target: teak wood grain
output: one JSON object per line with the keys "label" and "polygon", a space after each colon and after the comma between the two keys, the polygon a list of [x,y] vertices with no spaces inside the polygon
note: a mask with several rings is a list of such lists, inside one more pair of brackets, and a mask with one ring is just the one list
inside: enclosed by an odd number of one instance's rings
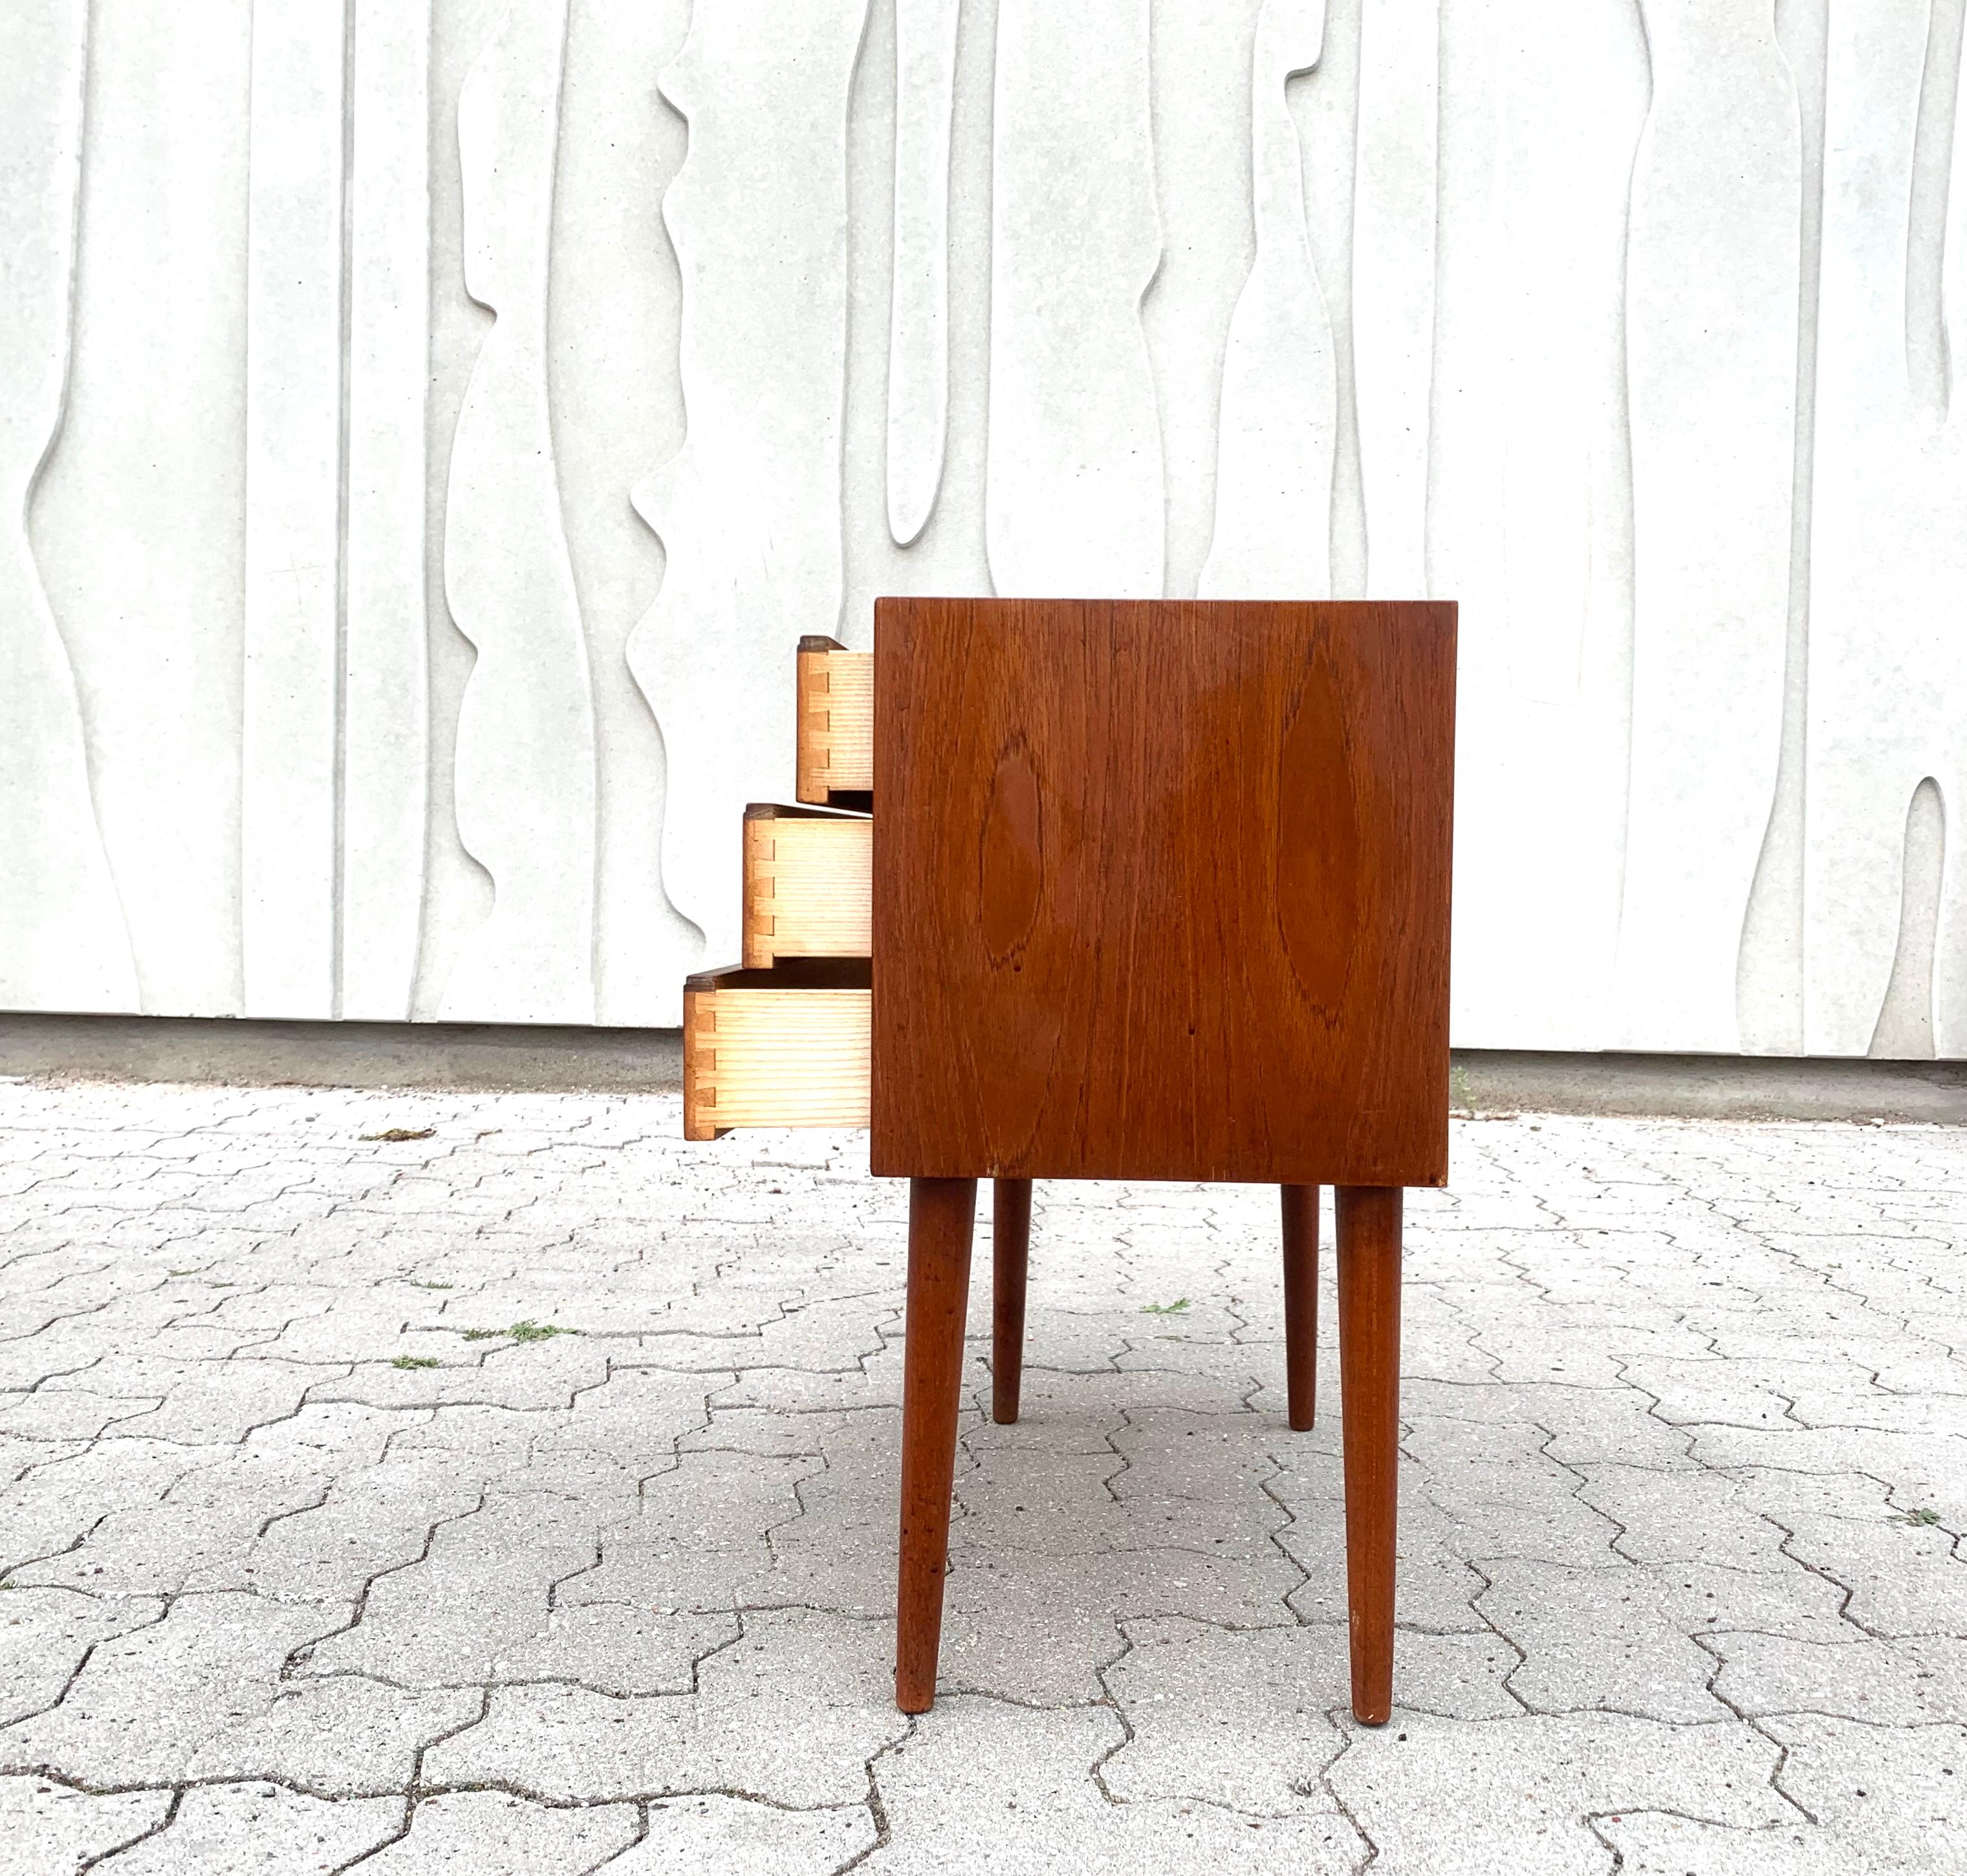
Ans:
{"label": "teak wood grain", "polygon": [[925,1712],[934,1704],[962,1379],[964,1338],[976,1200],[974,1180],[917,1180],[910,1187],[903,1387],[905,1435],[902,1451],[896,1685],[897,1705],[906,1713]]}
{"label": "teak wood grain", "polygon": [[1391,1711],[1399,1442],[1398,1393],[1403,1194],[1399,1190],[1341,1188],[1336,1195],[1347,1590],[1353,1707],[1356,1716],[1368,1725],[1384,1724]]}
{"label": "teak wood grain", "polygon": [[1014,1424],[1019,1419],[1032,1210],[1032,1187],[1029,1180],[1001,1180],[993,1182],[993,1391],[992,1418],[997,1424]]}
{"label": "teak wood grain", "polygon": [[1287,1371],[1288,1424],[1294,1431],[1310,1431],[1316,1424],[1316,1360],[1319,1255],[1319,1190],[1315,1187],[1286,1185],[1281,1187],[1284,1274],[1284,1311]]}
{"label": "teak wood grain", "polygon": [[1386,1187],[1443,1184],[1447,1172],[1448,958],[1455,606],[1440,602],[1265,603],[884,599],[876,604],[872,1169],[877,1174],[938,1178],[1119,1177]]}

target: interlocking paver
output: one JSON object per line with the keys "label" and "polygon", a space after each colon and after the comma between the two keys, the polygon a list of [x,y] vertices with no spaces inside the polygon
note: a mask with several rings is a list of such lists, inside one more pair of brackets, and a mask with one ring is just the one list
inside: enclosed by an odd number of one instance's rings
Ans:
{"label": "interlocking paver", "polygon": [[829,1876],[850,1866],[877,1842],[877,1827],[867,1806],[860,1803],[835,1809],[798,1812],[721,1794],[653,1802],[648,1808],[648,1834],[641,1842],[606,1867],[608,1876]]}
{"label": "interlocking paver", "polygon": [[166,1605],[159,1598],[107,1598],[66,1589],[17,1587],[0,1601],[0,1724],[27,1718],[56,1705],[95,1645],[109,1638],[160,1620]]}
{"label": "interlocking paver", "polygon": [[161,1404],[161,1397],[123,1397],[75,1387],[60,1388],[44,1386],[33,1392],[18,1391],[0,1397],[0,1439],[41,1440],[60,1444],[92,1440],[112,1425],[121,1425],[153,1413]]}
{"label": "interlocking paver", "polygon": [[600,1533],[599,1561],[566,1588],[568,1602],[627,1601],[668,1610],[714,1610],[770,1601],[774,1561],[771,1534],[802,1516],[799,1487],[821,1474],[825,1461],[816,1454],[783,1457],[718,1451],[690,1453],[643,1482],[634,1513]]}
{"label": "interlocking paver", "polygon": [[[0,1084],[0,1871],[51,1876],[89,1857],[130,1876],[346,1867],[375,1876],[950,1868],[1578,1872],[1762,1876],[1966,1867],[1967,1722],[1967,1134],[1955,1129],[1523,1119],[1457,1125],[1450,1190],[1410,1199],[1396,1718],[1375,1733],[1347,1716],[1340,1396],[1328,1249],[1316,1430],[1284,1426],[1276,1196],[1258,1188],[1039,1187],[1022,1422],[990,1424],[987,1205],[973,1283],[939,1707],[911,1723],[890,1697],[906,1195],[865,1175],[862,1136],[750,1135],[686,1147],[673,1097],[422,1094]],[[425,1141],[363,1141],[389,1125],[433,1128]]]}
{"label": "interlocking paver", "polygon": [[1596,1708],[1668,1720],[1702,1721],[1726,1717],[1731,1710],[1707,1690],[1715,1665],[1693,1635],[1719,1618],[1706,1610],[1695,1614],[1694,1586],[1655,1571],[1567,1568],[1530,1560],[1504,1558],[1484,1565],[1492,1582],[1476,1603],[1481,1613],[1523,1650],[1524,1659],[1508,1678],[1510,1690],[1533,1710],[1549,1713]]}
{"label": "interlocking paver", "polygon": [[485,1721],[437,1746],[426,1756],[425,1776],[438,1785],[494,1783],[548,1798],[569,1799],[727,1789],[796,1808],[841,1805],[864,1796],[866,1760],[906,1729],[893,1705],[890,1639],[884,1626],[813,1612],[772,1612],[746,1618],[742,1634],[701,1661],[693,1692],[630,1700],[610,1699],[570,1686],[510,1688],[495,1693]]}
{"label": "interlocking paver", "polygon": [[1781,1778],[1782,1789],[1819,1823],[1817,1832],[1803,1833],[1808,1847],[1814,1836],[1827,1840],[1844,1854],[1841,1868],[1910,1876],[1967,1868],[1967,1810],[1957,1795],[1960,1781],[1967,1778],[1967,1730],[1954,1725],[1892,1729],[1834,1718],[1798,1715],[1766,1721],[1764,1729],[1788,1749]]}
{"label": "interlocking paver", "polygon": [[[1416,1464],[1401,1466],[1397,1547],[1398,1599],[1396,1616],[1402,1626],[1435,1634],[1477,1630],[1487,1626],[1474,1605],[1487,1579],[1461,1555],[1462,1532],[1424,1491],[1425,1470]],[[1270,1490],[1296,1515],[1278,1536],[1279,1545],[1303,1574],[1303,1581],[1288,1595],[1288,1606],[1299,1619],[1309,1622],[1343,1622],[1347,1619],[1342,1487],[1336,1461],[1311,1480],[1301,1480],[1295,1470],[1281,1475]]]}
{"label": "interlocking paver", "polygon": [[[1345,1746],[1345,1732],[1334,1716],[1344,1703],[1332,1696],[1346,1685],[1346,1631],[1336,1623],[1231,1632],[1179,1617],[1126,1623],[1130,1651],[1106,1671],[1106,1681],[1129,1727],[1129,1741],[1103,1768],[1106,1785],[1119,1797],[1190,1800],[1255,1815],[1299,1813]],[[1505,1677],[1516,1665],[1516,1654],[1494,1634],[1430,1637],[1407,1633],[1397,1639],[1401,1710],[1475,1719],[1520,1713],[1505,1690]]]}
{"label": "interlocking paver", "polygon": [[635,1808],[622,1804],[574,1809],[550,1808],[496,1791],[441,1794],[418,1806],[406,1835],[354,1865],[364,1876],[587,1876],[633,1842],[638,1832]]}
{"label": "interlocking paver", "polygon": [[37,1777],[0,1776],[0,1876],[66,1876],[124,1845],[134,1844],[163,1823],[173,1795],[166,1790],[97,1795],[70,1789]]}
{"label": "interlocking paver", "polygon": [[1967,1726],[1967,1639],[1948,1635],[1900,1642],[1865,1638],[1847,1629],[1842,1638],[1814,1641],[1753,1632],[1717,1633],[1704,1645],[1724,1665],[1715,1683],[1717,1693],[1739,1711],[1753,1716],[1810,1713],[1862,1721],[1879,1726],[1905,1727],[1940,1721]]}
{"label": "interlocking paver", "polygon": [[1725,1824],[1752,1828],[1792,1823],[1801,1816],[1772,1785],[1779,1755],[1775,1744],[1737,1721],[1680,1726],[1610,1713],[1465,1723],[1396,1713],[1394,1723],[1376,1732],[1359,1731],[1326,1775],[1328,1783],[1381,1853],[1375,1867],[1396,1876],[1454,1871],[1459,1876],[1572,1876],[1572,1872],[1611,1871],[1613,1858],[1597,1832],[1598,1819],[1650,1809],[1672,1809]]}
{"label": "interlocking paver", "polygon": [[280,1778],[322,1795],[380,1795],[403,1788],[420,1745],[478,1710],[477,1694],[418,1694],[352,1677],[296,1685],[283,1675],[287,1657],[333,1623],[330,1611],[289,1607],[230,1593],[181,1598],[160,1622],[98,1645],[58,1705],[0,1729],[0,1766],[59,1772],[94,1786],[112,1787],[216,1778]]}
{"label": "interlocking paver", "polygon": [[202,1464],[213,1464],[226,1455],[223,1450],[134,1439],[112,1442],[105,1439],[88,1447],[32,1445],[18,1475],[0,1491],[0,1574],[72,1549],[109,1518],[155,1506],[172,1486]]}
{"label": "interlocking paver", "polygon": [[579,1681],[619,1694],[688,1690],[696,1659],[735,1633],[735,1619],[710,1619],[623,1597],[555,1605],[555,1590],[564,1583],[589,1581],[599,1539],[595,1510],[550,1493],[499,1493],[434,1527],[424,1556],[373,1579],[358,1624],[309,1649],[308,1675],[366,1674],[406,1687],[462,1687],[544,1680]]}
{"label": "interlocking paver", "polygon": [[1616,1520],[1585,1501],[1581,1475],[1549,1457],[1552,1436],[1533,1422],[1512,1422],[1489,1426],[1440,1419],[1413,1419],[1403,1448],[1420,1463],[1420,1492],[1442,1513],[1448,1547],[1466,1561],[1504,1556],[1539,1558],[1552,1563],[1587,1568],[1608,1561],[1620,1528]]}
{"label": "interlocking paver", "polygon": [[242,1571],[258,1593],[285,1601],[354,1604],[384,1574],[412,1564],[424,1554],[434,1527],[475,1509],[483,1500],[483,1487],[445,1453],[428,1450],[389,1452],[376,1464],[335,1476],[318,1500],[265,1525],[248,1546]]}
{"label": "interlocking paver", "polygon": [[1911,1636],[1967,1634],[1967,1574],[1952,1529],[1906,1525],[1881,1510],[1872,1522],[1830,1517],[1800,1518],[1788,1546],[1789,1553],[1852,1591],[1846,1612],[1853,1623],[1881,1634]]}
{"label": "interlocking paver", "polygon": [[875,1773],[891,1838],[860,1867],[883,1876],[934,1876],[955,1868],[1006,1876],[1030,1871],[1061,1876],[1100,1868],[1125,1869],[1132,1876],[1185,1876],[1197,1869],[1232,1870],[1252,1876],[1333,1876],[1358,1868],[1365,1852],[1357,1832],[1328,1797],[1307,1800],[1300,1814],[1284,1817],[1238,1815],[1203,1803],[1142,1797],[1116,1804],[1086,1768],[1105,1764],[1125,1739],[1119,1716],[1103,1707],[1039,1711],[967,1696],[945,1696],[907,1742],[876,1761]]}
{"label": "interlocking paver", "polygon": [[98,1868],[113,1876],[264,1876],[271,1870],[285,1876],[328,1876],[399,1834],[405,1803],[395,1797],[331,1800],[312,1797],[275,1785],[250,1781],[234,1784],[196,1787],[185,1792],[174,1815],[157,1834],[105,1860]]}
{"label": "interlocking paver", "polygon": [[1621,1855],[1623,1876],[1848,1876],[1856,1868],[1882,1871],[1884,1865],[1854,1862],[1852,1845],[1833,1840],[1828,1832],[1803,1828],[1799,1822],[1754,1829],[1730,1827],[1668,1813],[1643,1813],[1603,1819],[1597,1826],[1598,1834]]}

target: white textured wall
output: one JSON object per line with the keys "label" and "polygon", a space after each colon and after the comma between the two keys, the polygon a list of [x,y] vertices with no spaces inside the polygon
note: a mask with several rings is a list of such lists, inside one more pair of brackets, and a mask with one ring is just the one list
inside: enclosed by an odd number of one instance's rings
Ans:
{"label": "white textured wall", "polygon": [[881,592],[1448,596],[1463,604],[1455,1039],[1467,1046],[1967,1054],[1967,137],[1955,137],[1965,0],[11,0],[0,34],[0,1007],[281,1015],[673,1023],[685,970],[736,955],[740,806],[790,789],[790,649],[803,631],[864,643]]}

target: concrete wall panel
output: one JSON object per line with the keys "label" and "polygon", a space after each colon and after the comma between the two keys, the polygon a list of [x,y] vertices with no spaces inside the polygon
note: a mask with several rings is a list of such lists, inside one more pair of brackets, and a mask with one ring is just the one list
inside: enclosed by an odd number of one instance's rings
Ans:
{"label": "concrete wall panel", "polygon": [[1957,134],[1964,0],[47,0],[0,28],[0,354],[8,363],[0,471],[0,1004],[21,1009],[651,1026],[676,1021],[683,973],[735,954],[739,808],[790,789],[792,647],[809,631],[864,644],[883,591],[1452,596],[1463,605],[1455,1033],[1467,1048],[1967,1055],[1967,461],[1956,398],[1967,283],[1967,141]]}

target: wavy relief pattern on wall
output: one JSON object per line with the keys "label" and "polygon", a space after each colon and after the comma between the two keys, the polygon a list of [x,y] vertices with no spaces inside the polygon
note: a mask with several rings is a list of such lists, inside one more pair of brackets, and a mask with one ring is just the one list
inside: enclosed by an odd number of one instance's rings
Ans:
{"label": "wavy relief pattern on wall", "polygon": [[425,504],[430,320],[430,20],[419,8],[396,0],[352,0],[351,132],[347,187],[344,556],[339,840],[339,1015],[399,1020],[410,1014],[422,922],[431,764]]}
{"label": "wavy relief pattern on wall", "polygon": [[1957,133],[1963,0],[214,0],[196,8],[96,7],[84,67],[82,0],[48,0],[5,72],[0,213],[16,238],[0,325],[17,396],[0,421],[0,475],[25,523],[0,550],[1,782],[1,1002],[190,1013],[671,1022],[685,969],[735,954],[738,810],[790,788],[792,645],[808,631],[862,643],[880,591],[1429,593],[1462,603],[1455,1035],[1463,1045],[1967,1054],[1967,558],[1959,544],[1967,462],[1954,386],[1967,291],[1967,150]]}
{"label": "wavy relief pattern on wall", "polygon": [[241,906],[246,1014],[320,1019],[335,1013],[339,767],[344,75],[348,24],[345,0],[254,0],[249,108]]}
{"label": "wavy relief pattern on wall", "polygon": [[229,1016],[243,1012],[239,906],[246,265],[251,12],[248,0],[213,0],[192,8],[93,8],[66,418],[33,496],[30,518],[35,551],[76,673],[99,825],[130,933],[143,1011]]}
{"label": "wavy relief pattern on wall", "polygon": [[890,532],[900,546],[912,544],[927,524],[942,483],[948,428],[949,377],[948,250],[951,150],[961,0],[896,0],[893,286],[887,394],[887,499]]}
{"label": "wavy relief pattern on wall", "polygon": [[[1897,1021],[1897,1048],[1967,1054],[1967,402],[1959,386],[1967,348],[1967,141],[1959,120],[1962,9],[1925,0],[1870,0],[1832,11],[1828,66],[1805,801],[1806,1042],[1813,1053],[1860,1054],[1874,1045],[1894,974],[1924,983],[1923,1007]],[[1906,915],[1921,896],[1935,902],[1930,917]]]}
{"label": "wavy relief pattern on wall", "polygon": [[1368,520],[1366,597],[1403,599],[1426,593],[1426,524],[1431,424],[1439,150],[1440,47],[1438,0],[1368,0],[1361,20],[1352,286],[1355,383],[1363,499]]}
{"label": "wavy relief pattern on wall", "polygon": [[548,392],[561,501],[594,686],[599,813],[595,954],[596,1020],[609,1025],[656,1025],[677,1021],[680,964],[697,937],[664,893],[660,861],[667,775],[661,729],[627,662],[626,644],[662,583],[664,549],[625,496],[651,465],[681,447],[685,426],[676,363],[682,283],[661,218],[661,197],[684,160],[687,127],[658,94],[659,75],[673,60],[689,27],[690,0],[573,0],[562,94],[549,301]]}
{"label": "wavy relief pattern on wall", "polygon": [[676,906],[702,931],[712,960],[736,957],[741,896],[738,829],[748,801],[791,799],[794,653],[799,636],[838,630],[844,588],[841,474],[847,333],[847,143],[848,100],[865,23],[867,0],[822,0],[791,10],[765,0],[729,0],[696,12],[680,56],[663,75],[663,93],[690,122],[690,154],[664,199],[664,215],[683,271],[681,375],[687,433],[681,452],[635,487],[635,507],[662,540],[668,561],[660,594],[628,643],[630,666],[662,726],[670,773],[663,841],[664,883]]}
{"label": "wavy relief pattern on wall", "polygon": [[496,316],[474,367],[452,448],[444,550],[446,590],[453,618],[478,651],[459,713],[455,810],[463,844],[491,877],[491,912],[470,938],[443,994],[446,1015],[477,1021],[593,1021],[596,783],[594,719],[586,650],[560,505],[547,401],[546,324],[549,244],[568,0],[516,0],[468,78],[459,109],[468,292]]}
{"label": "wavy relief pattern on wall", "polygon": [[1635,167],[1626,274],[1626,352],[1633,455],[1635,612],[1630,795],[1612,1041],[1625,1048],[1732,1052],[1739,1046],[1736,964],[1777,778],[1789,606],[1803,176],[1801,112],[1766,0],[1641,0],[1652,68],[1652,98]]}
{"label": "wavy relief pattern on wall", "polygon": [[1040,0],[1000,0],[995,86],[993,220],[987,523],[990,572],[997,593],[1009,596],[1161,597],[1165,562],[1163,463],[1152,366],[1141,323],[1141,304],[1162,252],[1154,186],[1148,6],[1145,0],[1120,0],[1061,11]]}
{"label": "wavy relief pattern on wall", "polygon": [[[1155,377],[1164,489],[1166,559],[1163,591],[1168,598],[1195,597],[1218,512],[1219,429],[1232,325],[1257,254],[1255,108],[1256,44],[1265,0],[1161,0],[1149,8],[1154,176],[1160,227],[1160,261],[1141,305],[1141,323]],[[1277,79],[1276,108],[1284,109],[1284,84]]]}
{"label": "wavy relief pattern on wall", "polygon": [[1431,595],[1461,602],[1454,1035],[1464,1046],[1600,1048],[1620,907],[1631,670],[1633,544],[1624,317],[1628,198],[1649,91],[1645,38],[1633,0],[1579,9],[1571,0],[1523,0],[1504,16],[1481,0],[1444,0],[1440,15],[1439,206],[1426,548]]}
{"label": "wavy relief pattern on wall", "polygon": [[0,78],[0,247],[8,256],[0,284],[0,1007],[125,1010],[135,1003],[136,982],[128,935],[95,816],[75,676],[47,596],[27,528],[29,501],[66,411],[89,24],[87,0],[66,0],[31,11],[8,36]]}
{"label": "wavy relief pattern on wall", "polygon": [[1299,138],[1284,94],[1287,80],[1316,66],[1323,44],[1324,0],[1265,0],[1255,40],[1251,80],[1255,254],[1229,327],[1223,376],[1212,540],[1197,588],[1200,598],[1278,599],[1330,596],[1330,524],[1338,389],[1330,320],[1309,243]]}

